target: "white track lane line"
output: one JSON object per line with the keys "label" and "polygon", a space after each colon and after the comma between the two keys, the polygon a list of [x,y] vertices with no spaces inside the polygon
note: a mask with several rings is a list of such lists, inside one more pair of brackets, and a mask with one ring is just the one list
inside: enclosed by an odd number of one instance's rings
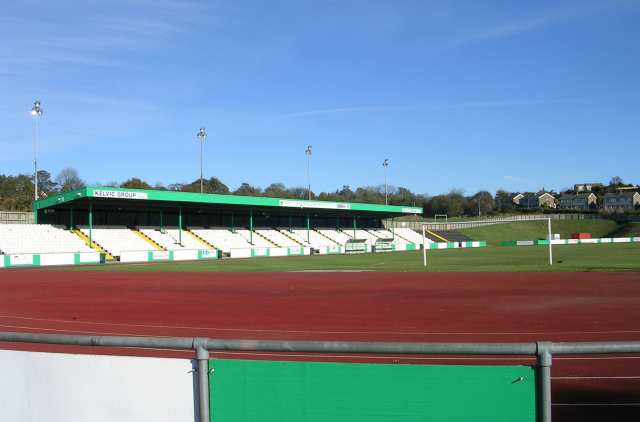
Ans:
{"label": "white track lane line", "polygon": [[494,358],[482,357],[478,358],[468,357],[423,357],[400,355],[386,355],[382,356],[376,355],[342,355],[320,354],[303,354],[281,353],[260,352],[222,351],[211,350],[210,355],[227,355],[250,356],[262,356],[285,357],[318,358],[345,359],[366,359],[379,360],[388,359],[417,360],[423,361],[434,360],[438,361],[443,360],[452,360],[491,361],[526,361],[534,359],[532,358],[524,358],[498,357]]}
{"label": "white track lane line", "polygon": [[636,356],[604,356],[582,357],[573,357],[563,356],[559,357],[553,356],[553,361],[560,360],[607,360],[616,359],[620,360],[629,359],[640,359],[640,355]]}
{"label": "white track lane line", "polygon": [[[106,335],[121,336],[142,337],[146,337],[150,335],[144,334],[137,334],[117,332],[90,331],[84,330],[61,329],[45,328],[26,326],[21,326],[0,324],[0,327],[18,329],[24,329],[38,331],[43,331],[63,333],[83,334]],[[154,335],[150,337],[171,337],[173,336],[158,335]]]}
{"label": "white track lane line", "polygon": [[433,336],[442,335],[466,335],[473,336],[496,335],[555,335],[606,334],[640,334],[640,330],[621,330],[599,331],[561,331],[539,332],[418,332],[396,331],[341,331],[317,330],[264,329],[207,327],[180,326],[124,323],[116,323],[42,318],[5,315],[0,315],[0,318],[26,320],[46,322],[71,323],[78,324],[115,326],[172,329],[206,330],[211,331],[238,332],[279,333],[324,334],[361,334],[365,335],[369,334],[382,335],[429,335]]}
{"label": "white track lane line", "polygon": [[558,380],[597,380],[620,379],[636,379],[640,380],[640,376],[569,376],[553,377],[550,378]]}
{"label": "white track lane line", "polygon": [[631,407],[640,406],[640,403],[553,403],[552,406],[566,406],[570,407],[574,406],[589,407]]}

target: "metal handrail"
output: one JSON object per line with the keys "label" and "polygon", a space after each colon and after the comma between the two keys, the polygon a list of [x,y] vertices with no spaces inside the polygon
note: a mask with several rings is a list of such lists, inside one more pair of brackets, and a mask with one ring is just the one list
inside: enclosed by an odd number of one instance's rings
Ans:
{"label": "metal handrail", "polygon": [[601,354],[640,353],[640,341],[610,342],[559,342],[485,343],[419,343],[320,341],[257,340],[245,339],[232,340],[197,337],[155,337],[68,335],[12,332],[0,332],[0,341],[5,342],[52,344],[75,346],[126,348],[159,348],[177,350],[195,350],[195,358],[198,362],[198,393],[201,422],[210,422],[209,413],[209,389],[207,377],[200,374],[208,374],[209,350],[222,351],[290,352],[391,354],[472,355],[527,355],[536,357],[539,375],[538,391],[539,422],[551,422],[551,367],[553,354]]}

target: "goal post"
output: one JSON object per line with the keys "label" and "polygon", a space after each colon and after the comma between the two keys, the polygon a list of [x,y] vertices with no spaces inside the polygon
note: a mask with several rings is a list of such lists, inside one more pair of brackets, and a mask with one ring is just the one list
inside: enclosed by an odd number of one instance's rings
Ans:
{"label": "goal post", "polygon": [[426,244],[426,235],[425,233],[426,229],[424,223],[422,226],[422,238],[423,258],[423,263],[424,267],[427,267],[427,258],[426,249],[427,251]]}
{"label": "goal post", "polygon": [[437,222],[438,220],[438,218],[444,218],[446,224],[447,221],[448,223],[448,214],[435,214],[434,217],[434,222]]}
{"label": "goal post", "polygon": [[421,225],[422,231],[423,266],[427,268],[427,236],[426,238],[427,225],[431,228],[435,225],[441,225],[448,230],[455,230],[467,227],[482,227],[492,225],[529,222],[534,221],[547,221],[548,262],[551,267],[553,264],[553,239],[551,218],[545,217],[539,217],[541,218],[523,219],[508,219],[494,220],[474,221],[450,223],[424,223]]}

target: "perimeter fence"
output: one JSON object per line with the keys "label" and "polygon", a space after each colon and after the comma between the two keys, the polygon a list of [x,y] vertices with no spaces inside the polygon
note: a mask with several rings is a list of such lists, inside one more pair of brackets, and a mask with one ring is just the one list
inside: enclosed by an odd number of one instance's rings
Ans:
{"label": "perimeter fence", "polygon": [[18,212],[4,211],[0,211],[0,224],[34,224],[34,216],[32,212]]}
{"label": "perimeter fence", "polygon": [[[65,335],[11,332],[0,332],[0,342],[116,348],[188,350],[194,351],[197,371],[197,387],[194,394],[194,404],[198,410],[198,422],[211,422],[211,410],[215,413],[214,421],[226,420],[223,412],[210,405],[210,399],[219,394],[229,396],[246,390],[249,370],[245,367],[231,377],[237,381],[238,375],[244,377],[234,391],[232,384],[218,384],[212,392],[210,388],[212,366],[216,359],[210,361],[210,351],[220,352],[323,353],[390,355],[461,355],[529,356],[536,358],[537,365],[531,368],[535,381],[528,380],[532,392],[531,397],[533,401],[532,420],[551,422],[551,368],[553,355],[580,354],[605,354],[640,353],[640,341],[632,342],[548,342],[544,341],[515,343],[406,343],[384,342],[308,341],[244,340],[227,340],[204,338]],[[295,368],[279,368],[287,373],[278,377],[260,381],[262,388],[273,389],[278,381],[284,380],[291,387],[297,373]],[[447,376],[440,374],[428,390],[437,392],[443,386]],[[413,365],[391,365],[411,372]],[[357,378],[353,374],[351,379],[332,381],[337,384],[349,382]],[[522,375],[508,384],[515,384],[526,381]],[[404,405],[400,403],[395,405],[400,410]],[[257,373],[266,374],[263,367]],[[358,406],[357,400],[348,405]],[[344,364],[356,367],[363,364]],[[473,384],[477,387],[477,373]],[[360,403],[371,402],[365,398]],[[382,381],[376,388],[385,385]],[[304,383],[308,384],[310,379],[305,379]],[[288,405],[295,406],[295,402]]]}
{"label": "perimeter fence", "polygon": [[407,227],[416,230],[421,231],[423,226],[428,230],[437,231],[448,231],[457,230],[465,228],[473,228],[491,225],[501,224],[505,224],[522,221],[535,221],[551,219],[554,220],[593,220],[604,219],[598,214],[530,214],[488,218],[481,220],[467,220],[455,222],[441,222],[419,221],[385,221],[386,228],[397,227]]}

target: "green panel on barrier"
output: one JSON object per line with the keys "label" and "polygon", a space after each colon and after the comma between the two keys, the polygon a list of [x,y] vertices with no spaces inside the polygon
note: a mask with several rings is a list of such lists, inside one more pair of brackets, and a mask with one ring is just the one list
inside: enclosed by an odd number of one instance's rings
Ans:
{"label": "green panel on barrier", "polygon": [[329,421],[368,422],[414,421],[445,422],[532,422],[536,421],[535,370],[525,366],[463,366],[323,363],[313,362],[283,362],[214,359],[210,361],[210,404],[212,420],[216,422],[283,421],[325,422]]}

